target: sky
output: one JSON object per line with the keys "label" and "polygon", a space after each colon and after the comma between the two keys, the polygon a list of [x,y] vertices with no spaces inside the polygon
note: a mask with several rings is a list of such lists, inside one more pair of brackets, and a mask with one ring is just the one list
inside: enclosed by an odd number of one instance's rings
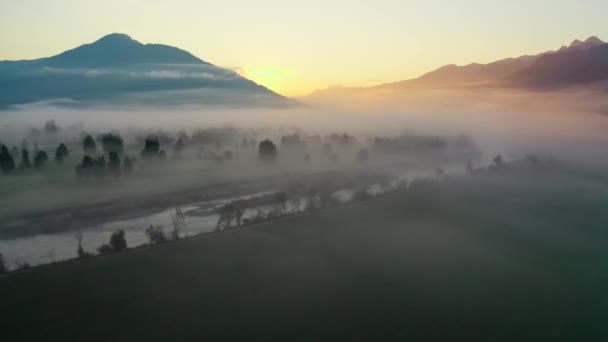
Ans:
{"label": "sky", "polygon": [[446,64],[484,63],[503,58],[554,50],[576,39],[583,39],[594,35],[608,41],[608,26],[605,18],[608,11],[608,0],[397,0],[318,0],[296,1],[274,0],[219,0],[215,1],[177,0],[0,0],[0,60],[32,59],[56,54],[115,32],[125,33],[143,43],[160,43],[179,47],[210,63],[231,69],[286,96],[303,96],[315,90],[335,86],[367,86],[413,78]]}

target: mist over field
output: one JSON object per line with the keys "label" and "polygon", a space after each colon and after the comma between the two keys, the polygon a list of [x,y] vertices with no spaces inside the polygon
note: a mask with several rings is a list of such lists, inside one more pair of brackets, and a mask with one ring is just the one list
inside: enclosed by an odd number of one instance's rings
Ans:
{"label": "mist over field", "polygon": [[[175,105],[160,107],[154,105],[128,106],[112,105],[71,108],[60,105],[33,104],[2,112],[3,118],[1,130],[3,141],[15,143],[26,137],[32,129],[41,128],[47,120],[55,120],[65,131],[58,136],[65,135],[67,139],[73,139],[84,131],[101,132],[114,130],[127,135],[145,131],[152,132],[160,128],[168,132],[187,131],[208,127],[233,127],[241,129],[278,130],[282,133],[292,133],[299,130],[312,134],[326,134],[344,132],[367,137],[408,133],[436,135],[450,135],[467,134],[472,136],[489,156],[495,153],[515,154],[519,155],[536,152],[558,154],[562,157],[576,157],[585,154],[603,153],[597,149],[585,148],[585,144],[602,143],[608,128],[606,117],[608,101],[601,93],[587,89],[576,89],[554,92],[539,92],[503,91],[487,89],[473,90],[448,90],[437,89],[409,92],[378,91],[378,96],[336,96],[322,101],[307,97],[307,106],[283,109],[275,108],[260,108],[238,109],[221,106]],[[361,90],[365,94],[372,92]]]}
{"label": "mist over field", "polygon": [[608,51],[605,1],[418,1],[236,1],[66,0],[41,1],[0,1],[0,341],[584,341],[608,341],[608,247]]}

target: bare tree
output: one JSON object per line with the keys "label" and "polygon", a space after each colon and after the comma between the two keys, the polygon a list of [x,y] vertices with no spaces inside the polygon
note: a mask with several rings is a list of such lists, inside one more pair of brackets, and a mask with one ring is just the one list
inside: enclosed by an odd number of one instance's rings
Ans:
{"label": "bare tree", "polygon": [[171,215],[171,223],[173,227],[172,236],[172,240],[176,240],[180,238],[180,232],[186,225],[186,217],[185,215],[180,208],[175,208],[175,210]]}
{"label": "bare tree", "polygon": [[84,258],[86,255],[86,253],[83,248],[82,245],[83,236],[82,231],[79,230],[75,235],[75,238],[78,243],[77,253],[77,257],[80,258]]}
{"label": "bare tree", "polygon": [[216,228],[219,232],[223,223],[225,228],[231,228],[232,222],[236,220],[238,226],[242,225],[242,219],[243,213],[239,206],[234,203],[226,203],[220,208],[219,213],[219,217]]}

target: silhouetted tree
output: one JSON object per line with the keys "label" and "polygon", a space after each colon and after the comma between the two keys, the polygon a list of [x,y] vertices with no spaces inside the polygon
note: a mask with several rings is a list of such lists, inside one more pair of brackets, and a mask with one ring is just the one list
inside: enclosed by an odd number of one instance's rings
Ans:
{"label": "silhouetted tree", "polygon": [[174,156],[177,158],[181,158],[181,154],[185,146],[183,139],[179,138],[173,147]]}
{"label": "silhouetted tree", "polygon": [[57,133],[59,129],[56,124],[54,120],[49,120],[45,123],[44,128],[44,132],[48,134],[52,134]]}
{"label": "silhouetted tree", "polygon": [[340,146],[348,146],[353,144],[356,143],[356,138],[353,136],[346,133],[341,134],[333,133],[326,137],[327,141],[328,140],[332,143],[336,144]]}
{"label": "silhouetted tree", "polygon": [[108,243],[104,244],[99,247],[98,247],[97,251],[99,255],[104,255],[111,254],[115,251],[114,250]]}
{"label": "silhouetted tree", "polygon": [[152,244],[157,244],[167,242],[168,240],[164,233],[162,226],[158,226],[154,227],[153,225],[150,225],[145,231],[148,236],[151,245]]}
{"label": "silhouetted tree", "polygon": [[83,143],[83,150],[85,154],[94,154],[96,151],[96,145],[95,141],[91,135],[88,135],[84,138]]}
{"label": "silhouetted tree", "polygon": [[258,158],[261,160],[268,161],[272,161],[276,159],[278,153],[277,150],[276,146],[271,139],[267,139],[260,142],[258,148]]}
{"label": "silhouetted tree", "polygon": [[29,152],[27,149],[23,149],[21,152],[21,160],[20,167],[23,168],[27,168],[31,167],[30,157],[29,156]]}
{"label": "silhouetted tree", "polygon": [[144,148],[141,152],[141,155],[142,159],[147,159],[156,158],[159,156],[160,150],[160,143],[157,136],[153,135],[150,135],[145,139],[145,143]]}
{"label": "silhouetted tree", "polygon": [[500,168],[503,164],[503,159],[502,155],[498,154],[493,160],[493,162],[496,168]]}
{"label": "silhouetted tree", "polygon": [[47,154],[45,151],[39,150],[35,153],[33,164],[36,168],[39,168],[43,166],[48,160],[49,159]]}
{"label": "silhouetted tree", "polygon": [[298,133],[294,133],[294,134],[282,136],[281,139],[281,147],[284,148],[294,150],[302,150],[306,148],[306,142],[302,139]]}
{"label": "silhouetted tree", "polygon": [[171,214],[171,223],[173,227],[172,235],[172,239],[175,240],[179,239],[181,230],[186,226],[186,217],[184,213],[182,212],[180,208],[176,208],[174,212],[174,213]]}
{"label": "silhouetted tree", "polygon": [[65,158],[69,156],[69,152],[66,145],[63,143],[62,143],[57,147],[55,155],[55,161],[59,163],[61,163],[63,162]]}
{"label": "silhouetted tree", "polygon": [[94,162],[95,166],[94,171],[95,176],[99,178],[105,177],[107,170],[106,168],[107,164],[105,158],[105,156],[100,156],[96,158],[95,157]]}
{"label": "silhouetted tree", "polygon": [[13,158],[13,160],[18,160],[20,157],[20,149],[15,146],[13,146],[10,151],[10,153]]}
{"label": "silhouetted tree", "polygon": [[4,145],[3,144],[0,148],[0,171],[5,174],[7,174],[11,172],[15,169],[15,163],[13,157],[9,152],[8,148]]}
{"label": "silhouetted tree", "polygon": [[[93,256],[92,254],[85,251],[82,245],[83,236],[82,232],[79,231],[75,236],[75,240],[76,239],[78,243],[77,252],[77,256],[80,260],[81,259]],[[105,245],[108,246],[109,248],[109,245]]]}
{"label": "silhouetted tree", "polygon": [[76,168],[76,174],[79,178],[83,177],[87,178],[92,176],[94,172],[95,167],[95,163],[92,157],[91,157],[87,155],[85,157],[84,155],[82,162]]}
{"label": "silhouetted tree", "polygon": [[132,173],[134,166],[134,161],[133,159],[128,157],[124,157],[122,166],[122,170],[125,174],[129,174]]}
{"label": "silhouetted tree", "polygon": [[109,153],[109,161],[107,166],[108,174],[114,177],[119,177],[121,174],[121,162],[117,152],[113,151]]}
{"label": "silhouetted tree", "polygon": [[240,208],[234,203],[226,203],[220,208],[219,213],[219,217],[216,229],[220,231],[221,227],[223,223],[225,228],[230,228],[235,219],[239,225],[242,218],[242,212]]}
{"label": "silhouetted tree", "polygon": [[75,238],[76,238],[77,242],[78,242],[77,253],[78,258],[82,258],[82,257],[84,254],[84,250],[82,246],[82,241],[83,237],[81,232],[78,232],[78,233]]}
{"label": "silhouetted tree", "polygon": [[124,230],[118,230],[111,235],[110,241],[110,245],[112,248],[114,252],[121,252],[127,249],[128,248]]}
{"label": "silhouetted tree", "polygon": [[3,255],[0,252],[0,274],[4,274],[8,272],[8,269],[5,263]]}
{"label": "silhouetted tree", "polygon": [[356,160],[359,162],[367,162],[369,159],[369,153],[368,149],[364,148],[357,153]]}
{"label": "silhouetted tree", "polygon": [[115,152],[122,156],[123,151],[123,141],[122,137],[118,134],[109,133],[101,136],[101,141],[104,152],[108,153]]}
{"label": "silhouetted tree", "polygon": [[287,207],[287,201],[288,197],[286,192],[278,192],[276,195],[276,201],[279,206],[279,209],[281,214],[285,214]]}
{"label": "silhouetted tree", "polygon": [[472,172],[474,169],[474,165],[472,160],[470,159],[468,159],[466,163],[466,164],[465,168],[467,172]]}
{"label": "silhouetted tree", "polygon": [[190,140],[190,138],[186,132],[183,129],[177,132],[177,138],[178,140],[182,140],[182,144],[183,142],[184,144]]}
{"label": "silhouetted tree", "polygon": [[32,266],[29,262],[25,261],[16,261],[15,263],[16,265],[14,270],[17,271],[23,271],[28,270],[32,268]]}

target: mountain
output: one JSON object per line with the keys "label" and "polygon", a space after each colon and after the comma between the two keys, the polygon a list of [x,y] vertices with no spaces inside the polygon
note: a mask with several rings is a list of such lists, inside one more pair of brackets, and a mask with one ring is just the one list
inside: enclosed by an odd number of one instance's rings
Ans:
{"label": "mountain", "polygon": [[[597,82],[608,81],[608,44],[602,44],[600,45],[593,45],[586,48],[578,48],[559,53],[544,55],[535,61],[532,65],[517,72],[510,76],[506,79],[507,83],[513,85],[521,87],[540,89],[553,89],[579,85],[592,84]],[[581,43],[576,45],[581,46],[586,43]]]}
{"label": "mountain", "polygon": [[364,88],[335,87],[316,91],[307,97],[309,99],[325,97],[354,95],[359,96],[368,91],[397,91],[407,89],[452,88],[487,87],[519,87],[529,89],[541,87],[560,87],[597,81],[608,80],[608,55],[608,45],[596,37],[591,37],[583,41],[577,39],[568,46],[563,46],[556,51],[505,59],[487,64],[481,64],[475,63],[463,66],[447,65],[423,75],[415,79],[401,81]]}
{"label": "mountain", "polygon": [[61,68],[92,68],[125,66],[129,65],[146,63],[159,64],[209,64],[199,59],[187,52],[173,47],[157,44],[144,44],[132,39],[128,35],[115,33],[106,36],[91,44],[86,44],[79,47],[49,58],[44,59],[40,62],[46,66]]}
{"label": "mountain", "polygon": [[504,84],[505,79],[516,73],[523,72],[533,66],[540,60],[559,58],[563,56],[577,54],[583,54],[593,48],[606,44],[597,37],[591,37],[584,41],[575,40],[568,46],[562,46],[559,50],[547,52],[536,55],[530,55],[505,59],[487,64],[481,64],[475,63],[464,66],[448,65],[423,75],[417,79],[382,85],[391,87],[396,85],[413,86],[438,86],[442,87],[455,86],[490,85]]}
{"label": "mountain", "polygon": [[53,101],[62,100],[63,104],[76,105],[101,104],[140,104],[159,105],[202,104],[237,106],[290,106],[296,103],[227,69],[221,68],[197,58],[188,52],[171,46],[156,44],[143,44],[124,34],[115,33],[103,37],[95,42],[83,45],[55,56],[33,60],[19,61],[0,61],[0,108],[42,101]]}
{"label": "mountain", "polygon": [[487,64],[481,64],[475,63],[464,66],[448,65],[423,75],[416,79],[381,85],[380,87],[409,86],[421,86],[425,87],[432,86],[446,87],[451,86],[467,86],[494,83],[515,72],[523,69],[533,64],[539,56],[523,56],[516,58],[510,58]]}

